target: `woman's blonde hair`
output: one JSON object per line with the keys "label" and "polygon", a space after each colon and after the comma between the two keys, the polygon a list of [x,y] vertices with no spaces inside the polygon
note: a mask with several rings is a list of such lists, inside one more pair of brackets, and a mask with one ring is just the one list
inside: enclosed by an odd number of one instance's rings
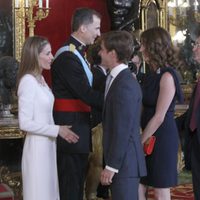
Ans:
{"label": "woman's blonde hair", "polygon": [[17,85],[18,85],[21,78],[26,74],[31,74],[34,76],[39,76],[37,75],[41,74],[41,68],[39,65],[39,55],[43,49],[49,42],[47,39],[47,38],[40,36],[31,36],[33,37],[28,37],[25,41],[22,49],[20,65],[19,67],[17,81]]}

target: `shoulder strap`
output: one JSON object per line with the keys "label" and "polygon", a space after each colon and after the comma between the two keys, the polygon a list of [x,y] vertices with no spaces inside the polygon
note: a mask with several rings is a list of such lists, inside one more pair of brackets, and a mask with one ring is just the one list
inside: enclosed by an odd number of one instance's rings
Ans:
{"label": "shoulder strap", "polygon": [[90,86],[92,86],[93,78],[92,72],[90,70],[88,65],[85,60],[82,56],[77,50],[75,46],[76,45],[71,44],[70,45],[64,46],[59,49],[56,53],[54,59],[54,60],[62,53],[66,51],[69,51],[73,53],[78,57],[82,64],[82,66],[85,72],[89,82]]}

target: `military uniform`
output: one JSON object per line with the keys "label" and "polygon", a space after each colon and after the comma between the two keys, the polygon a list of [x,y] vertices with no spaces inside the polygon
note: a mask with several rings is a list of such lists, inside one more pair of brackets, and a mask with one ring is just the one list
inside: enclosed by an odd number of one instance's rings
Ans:
{"label": "military uniform", "polygon": [[[55,123],[61,125],[72,125],[72,129],[79,137],[78,143],[74,144],[69,143],[60,137],[57,140],[57,150],[58,170],[60,193],[61,200],[83,200],[83,189],[85,174],[87,166],[88,153],[91,151],[91,120],[90,118],[91,106],[102,110],[103,100],[103,94],[95,91],[91,88],[91,83],[80,59],[74,52],[74,49],[71,50],[61,52],[55,59],[52,65],[52,90],[55,96],[54,117]],[[72,46],[76,49],[84,60],[84,52],[86,47],[81,44],[78,40],[71,36],[69,40],[65,45]]]}

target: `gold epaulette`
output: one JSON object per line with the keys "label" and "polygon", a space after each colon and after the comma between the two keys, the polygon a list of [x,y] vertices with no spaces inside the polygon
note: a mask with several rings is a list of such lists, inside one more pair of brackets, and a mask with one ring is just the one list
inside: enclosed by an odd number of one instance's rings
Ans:
{"label": "gold epaulette", "polygon": [[74,52],[76,48],[74,44],[69,44],[69,51]]}

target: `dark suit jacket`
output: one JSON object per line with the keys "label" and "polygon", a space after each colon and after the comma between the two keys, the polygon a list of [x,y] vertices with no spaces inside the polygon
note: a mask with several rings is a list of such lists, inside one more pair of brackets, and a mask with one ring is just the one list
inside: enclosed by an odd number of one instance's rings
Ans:
{"label": "dark suit jacket", "polygon": [[[195,114],[196,120],[197,128],[195,133],[193,134],[197,134],[198,143],[200,144],[200,104],[199,104],[196,110],[196,114],[195,112],[196,116]],[[193,107],[194,101],[196,90],[197,89],[195,85],[195,87],[190,101],[188,112],[187,119],[186,117],[187,121],[186,119],[186,125],[189,124],[191,118]],[[199,93],[200,91],[196,91]]]}
{"label": "dark suit jacket", "polygon": [[[106,76],[102,69],[97,65],[96,65],[92,67],[91,70],[93,74],[93,84],[92,86],[94,90],[99,91],[103,94],[104,94],[106,78]],[[98,124],[102,122],[102,110],[101,110],[97,108],[93,107],[92,110],[92,127],[94,127],[98,125]]]}
{"label": "dark suit jacket", "polygon": [[198,143],[200,144],[200,105],[198,105],[196,112],[197,129],[193,132],[190,129],[190,122],[193,109],[194,100],[196,89],[196,85],[195,87],[191,96],[191,97],[188,110],[182,115],[181,116],[176,118],[177,127],[178,127],[180,134],[181,132],[180,136],[182,143],[182,147],[184,154],[185,168],[189,170],[191,170],[191,155],[192,141],[192,136],[193,138],[194,134],[197,134]]}
{"label": "dark suit jacket", "polygon": [[[94,91],[90,85],[85,72],[83,68],[82,64],[79,59],[73,52],[65,51],[58,56],[53,62],[51,71],[52,77],[52,90],[55,98],[62,99],[77,99],[82,101],[88,105],[96,107],[101,109],[103,104],[103,95],[99,92]],[[57,144],[57,150],[70,153],[88,153],[91,149],[91,125],[90,112],[53,112],[54,118],[56,124],[63,125],[72,125],[72,130],[80,136],[78,143],[74,144],[70,144],[64,140],[60,137],[58,137]],[[74,37],[70,37],[69,41],[64,45],[70,44],[74,44],[81,55],[84,55],[84,48]]]}
{"label": "dark suit jacket", "polygon": [[143,149],[141,144],[140,129],[140,121],[141,103],[142,97],[140,87],[136,79],[134,78],[129,69],[124,69],[126,70],[122,70],[114,80],[107,94],[105,101],[103,113],[103,149],[105,161],[105,164],[109,166],[119,170],[115,177],[140,177],[146,175],[146,169],[144,156]]}

